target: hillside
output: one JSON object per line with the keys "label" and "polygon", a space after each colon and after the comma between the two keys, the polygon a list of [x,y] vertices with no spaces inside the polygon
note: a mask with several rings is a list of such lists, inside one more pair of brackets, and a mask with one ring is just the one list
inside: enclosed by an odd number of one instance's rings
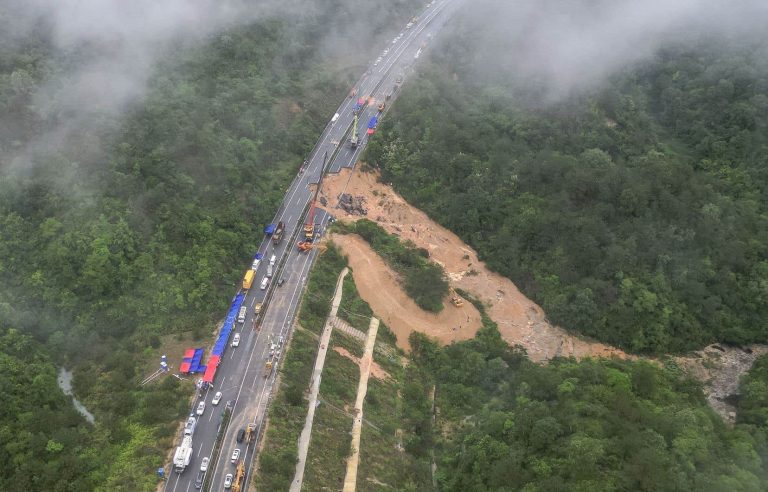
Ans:
{"label": "hillside", "polygon": [[695,349],[713,342],[740,344],[766,341],[768,257],[768,180],[766,159],[768,144],[768,45],[764,40],[741,44],[718,38],[704,39],[693,45],[673,45],[659,51],[652,60],[628,68],[599,87],[562,101],[542,101],[528,82],[512,75],[479,79],[472,72],[477,27],[468,20],[459,34],[437,47],[424,71],[406,90],[370,145],[365,158],[409,202],[469,243],[490,268],[510,278],[524,293],[542,307],[552,322],[632,352],[657,354]]}
{"label": "hillside", "polygon": [[[67,10],[14,0],[0,5],[0,285],[0,330],[14,329],[34,340],[43,356],[34,363],[55,375],[55,364],[75,371],[74,393],[97,418],[93,428],[57,403],[50,406],[53,421],[65,420],[78,431],[78,438],[52,436],[73,461],[68,469],[54,458],[59,446],[29,445],[13,435],[30,427],[12,407],[0,420],[4,432],[3,490],[91,490],[98,485],[116,490],[152,490],[175,437],[177,420],[186,412],[193,384],[171,378],[149,389],[137,384],[158,366],[160,354],[197,342],[204,345],[235,290],[234,286],[258,242],[263,225],[271,219],[285,189],[352,80],[360,75],[372,49],[391,35],[391,26],[409,17],[415,1],[398,0],[385,9],[377,2],[326,2],[310,10],[286,2],[264,2],[235,19],[219,19],[232,10],[200,11],[206,7],[190,6],[170,17],[177,5],[144,9],[138,17],[120,16],[120,2],[105,2]],[[29,466],[49,459],[50,466],[36,469],[39,487],[30,485]],[[13,387],[25,384],[25,379],[11,371],[7,383]],[[51,435],[46,427],[36,439]]]}

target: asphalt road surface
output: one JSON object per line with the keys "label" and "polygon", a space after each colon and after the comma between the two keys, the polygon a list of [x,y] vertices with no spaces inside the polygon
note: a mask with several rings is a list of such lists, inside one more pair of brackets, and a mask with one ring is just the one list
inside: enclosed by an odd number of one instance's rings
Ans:
{"label": "asphalt road surface", "polygon": [[[246,475],[242,490],[246,490],[252,467],[254,444],[236,443],[236,433],[251,423],[256,424],[259,439],[263,430],[263,423],[282,349],[281,340],[287,340],[301,295],[317,252],[302,253],[297,250],[295,234],[300,233],[312,195],[309,185],[318,181],[326,151],[329,157],[328,172],[337,172],[343,167],[352,167],[367,143],[367,129],[370,118],[379,113],[377,105],[384,100],[388,107],[396,98],[403,80],[411,73],[413,65],[449,16],[447,11],[457,0],[436,0],[421,14],[418,22],[389,42],[379,62],[372,62],[367,71],[356,84],[357,96],[345,99],[337,111],[339,117],[327,125],[306,163],[291,184],[273,222],[284,221],[285,229],[282,241],[276,245],[266,236],[258,249],[264,257],[259,265],[253,285],[246,294],[243,304],[249,308],[244,324],[236,323],[234,333],[241,333],[240,345],[235,348],[229,344],[221,359],[213,386],[196,399],[190,412],[194,412],[199,401],[206,401],[205,413],[199,417],[193,437],[193,456],[184,473],[168,472],[164,490],[174,492],[195,490],[195,480],[210,475],[210,490],[222,490],[226,474],[235,473],[235,466],[229,461],[235,447],[241,450],[240,458],[246,465]],[[354,107],[358,97],[371,97],[376,100],[360,111],[358,122],[360,143],[355,149],[349,145]],[[220,456],[211,456],[222,415],[227,404],[233,409]],[[259,288],[273,254],[276,258],[274,274],[265,290]],[[316,232],[323,233],[330,217],[318,208],[315,216]],[[203,457],[212,458],[206,473],[199,471]],[[224,394],[218,406],[212,405],[211,400],[218,390]],[[253,306],[261,301],[266,306],[258,316],[254,314]],[[266,368],[267,360],[274,360],[271,371]],[[278,287],[277,282],[281,277],[285,282]],[[180,444],[181,438],[179,434],[176,445]]]}

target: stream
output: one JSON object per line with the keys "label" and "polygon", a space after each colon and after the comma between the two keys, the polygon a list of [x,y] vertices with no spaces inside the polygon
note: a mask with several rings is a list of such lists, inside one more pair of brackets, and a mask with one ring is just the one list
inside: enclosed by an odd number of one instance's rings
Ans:
{"label": "stream", "polygon": [[71,397],[76,410],[82,415],[83,415],[88,422],[92,424],[95,422],[95,418],[80,401],[75,398],[72,391],[72,380],[73,374],[62,367],[59,370],[57,382],[59,386],[66,395]]}

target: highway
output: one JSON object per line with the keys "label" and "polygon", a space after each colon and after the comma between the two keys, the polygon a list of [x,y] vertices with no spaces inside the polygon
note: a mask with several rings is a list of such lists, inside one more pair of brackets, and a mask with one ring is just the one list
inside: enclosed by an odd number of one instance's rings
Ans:
{"label": "highway", "polygon": [[[423,49],[448,18],[448,8],[459,2],[453,0],[436,0],[422,12],[417,23],[389,42],[379,62],[372,62],[365,74],[356,82],[357,97],[346,98],[337,110],[338,118],[328,123],[311,154],[289,187],[273,221],[285,223],[285,229],[282,241],[274,246],[269,237],[265,237],[258,250],[264,256],[257,270],[253,284],[246,294],[243,304],[249,308],[244,324],[237,323],[234,332],[242,334],[238,348],[231,347],[231,339],[223,355],[212,386],[196,397],[189,413],[193,413],[199,401],[206,401],[205,412],[199,419],[193,437],[193,456],[184,473],[178,474],[166,465],[167,475],[164,490],[173,492],[197,490],[194,482],[207,480],[210,490],[223,490],[226,474],[235,474],[235,466],[229,462],[233,449],[239,448],[246,467],[245,481],[241,489],[245,491],[252,472],[254,444],[236,443],[236,433],[251,423],[256,424],[259,440],[282,352],[279,340],[287,340],[312,265],[317,255],[316,249],[304,254],[297,250],[295,235],[300,233],[312,195],[311,185],[318,181],[326,152],[329,158],[328,172],[334,173],[345,167],[352,167],[367,143],[367,129],[370,118],[379,113],[377,106],[389,93],[388,107],[400,92],[394,88],[398,79],[406,78]],[[353,119],[353,107],[360,96],[376,99],[360,111],[358,124],[361,143],[353,149],[348,142]],[[233,411],[219,457],[211,456],[223,411],[228,404]],[[274,255],[276,272],[265,290],[259,289],[270,259]],[[330,216],[318,208],[315,216],[316,232],[324,233]],[[211,462],[205,474],[199,470],[203,457],[211,457]],[[210,403],[216,391],[222,391],[221,403],[215,406]],[[265,303],[265,309],[257,316],[252,307],[260,302]],[[265,367],[275,344],[272,370]],[[175,446],[179,445],[182,436],[178,435]],[[277,285],[280,278],[284,280],[282,287]]]}

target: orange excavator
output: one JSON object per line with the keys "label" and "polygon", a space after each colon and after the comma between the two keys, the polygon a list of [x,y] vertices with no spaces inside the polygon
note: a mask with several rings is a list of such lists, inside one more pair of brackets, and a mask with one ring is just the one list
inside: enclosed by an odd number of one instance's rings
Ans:
{"label": "orange excavator", "polygon": [[303,228],[304,238],[296,244],[300,252],[307,252],[312,249],[315,236],[315,229],[314,218],[317,199],[321,188],[328,156],[327,150],[324,155],[324,160],[321,168],[320,175],[310,207],[305,224]]}

